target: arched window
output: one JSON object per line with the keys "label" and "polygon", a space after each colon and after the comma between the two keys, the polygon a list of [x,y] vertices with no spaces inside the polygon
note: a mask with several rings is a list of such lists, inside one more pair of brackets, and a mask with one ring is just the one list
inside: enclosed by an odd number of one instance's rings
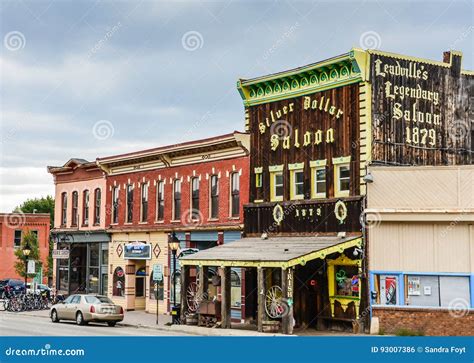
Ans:
{"label": "arched window", "polygon": [[72,194],[72,212],[71,225],[73,226],[77,226],[78,224],[78,192],[76,191],[75,190]]}
{"label": "arched window", "polygon": [[113,275],[113,296],[118,296],[122,297],[124,296],[125,286],[125,275],[124,270],[120,267],[116,267],[116,268]]}
{"label": "arched window", "polygon": [[156,293],[158,296],[158,300],[164,300],[164,283],[163,279],[158,281],[154,280],[153,279],[153,274],[150,274],[150,283],[149,294],[149,298],[153,300],[156,300]]}
{"label": "arched window", "polygon": [[61,196],[61,226],[64,227],[66,226],[67,222],[67,193],[65,192],[63,192]]}
{"label": "arched window", "polygon": [[101,192],[100,188],[96,188],[94,194],[95,194],[94,217],[94,225],[99,225],[100,223],[100,217],[101,197]]}

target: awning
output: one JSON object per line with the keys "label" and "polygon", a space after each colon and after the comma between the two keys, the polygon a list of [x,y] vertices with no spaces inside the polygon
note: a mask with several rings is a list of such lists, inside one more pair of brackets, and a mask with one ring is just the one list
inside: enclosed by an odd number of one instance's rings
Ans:
{"label": "awning", "polygon": [[340,253],[349,248],[362,246],[362,236],[340,237],[333,237],[279,237],[266,239],[256,238],[246,238],[201,251],[197,253],[180,258],[180,265],[205,266],[257,267],[277,267],[286,268],[300,264],[303,265],[307,262],[319,258],[323,259],[327,256],[333,253]]}

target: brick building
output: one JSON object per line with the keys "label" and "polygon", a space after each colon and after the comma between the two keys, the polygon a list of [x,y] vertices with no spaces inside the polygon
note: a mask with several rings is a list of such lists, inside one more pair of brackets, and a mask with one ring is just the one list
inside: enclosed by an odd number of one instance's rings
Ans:
{"label": "brick building", "polygon": [[[248,201],[248,134],[235,132],[227,135],[97,159],[97,164],[107,173],[106,202],[108,206],[107,223],[111,237],[109,248],[109,272],[108,295],[116,302],[128,310],[143,309],[150,312],[156,312],[156,294],[159,300],[159,312],[167,312],[173,303],[172,281],[176,277],[176,287],[177,302],[180,297],[180,270],[172,271],[171,255],[168,251],[168,239],[173,232],[180,241],[182,254],[190,248],[202,250],[240,238],[243,225],[243,204]],[[234,270],[233,311],[234,318],[240,320],[242,316],[241,278],[240,270]],[[164,279],[158,282],[153,281],[152,270],[158,267],[164,272]],[[217,273],[210,271],[209,278]],[[217,287],[213,293],[219,295]]]}
{"label": "brick building", "polygon": [[54,176],[55,188],[55,207],[54,226],[52,230],[55,252],[63,251],[60,253],[53,253],[54,261],[53,285],[59,292],[67,294],[74,293],[106,293],[107,279],[108,275],[107,265],[109,236],[106,232],[106,214],[105,203],[106,175],[95,163],[83,159],[73,158],[68,161],[62,166],[49,166],[47,171]]}
{"label": "brick building", "polygon": [[47,283],[46,269],[49,251],[50,218],[49,214],[40,213],[34,214],[19,213],[0,213],[0,254],[1,258],[0,271],[0,279],[11,278],[24,279],[15,272],[14,263],[18,260],[14,254],[15,250],[21,248],[24,235],[27,231],[31,231],[37,235],[40,255],[42,266],[39,272],[38,280]]}

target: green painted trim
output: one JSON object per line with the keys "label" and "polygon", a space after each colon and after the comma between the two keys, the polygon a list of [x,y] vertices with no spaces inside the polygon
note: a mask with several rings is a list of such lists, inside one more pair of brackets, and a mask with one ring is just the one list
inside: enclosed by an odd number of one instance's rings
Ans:
{"label": "green painted trim", "polygon": [[299,89],[293,92],[284,92],[276,96],[257,98],[250,100],[244,99],[243,103],[245,107],[252,106],[261,104],[274,102],[290,98],[302,96],[311,94],[347,85],[361,82],[363,78],[359,75],[345,79],[341,81],[327,82],[320,86],[302,89]]}

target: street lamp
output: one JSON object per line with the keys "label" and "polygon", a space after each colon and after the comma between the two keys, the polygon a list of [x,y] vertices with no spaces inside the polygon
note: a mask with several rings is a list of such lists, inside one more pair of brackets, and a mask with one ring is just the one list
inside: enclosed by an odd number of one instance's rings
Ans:
{"label": "street lamp", "polygon": [[25,258],[25,293],[26,291],[27,279],[28,261],[28,256],[30,255],[31,251],[31,249],[28,243],[28,241],[23,248],[22,251],[22,252]]}
{"label": "street lamp", "polygon": [[[174,305],[172,310],[177,310],[176,309],[176,256],[178,248],[179,248],[180,242],[175,233],[174,231],[168,241],[168,246],[171,251],[172,251],[173,257],[173,305]],[[175,321],[175,319],[172,320]],[[173,311],[172,312],[173,315]]]}

